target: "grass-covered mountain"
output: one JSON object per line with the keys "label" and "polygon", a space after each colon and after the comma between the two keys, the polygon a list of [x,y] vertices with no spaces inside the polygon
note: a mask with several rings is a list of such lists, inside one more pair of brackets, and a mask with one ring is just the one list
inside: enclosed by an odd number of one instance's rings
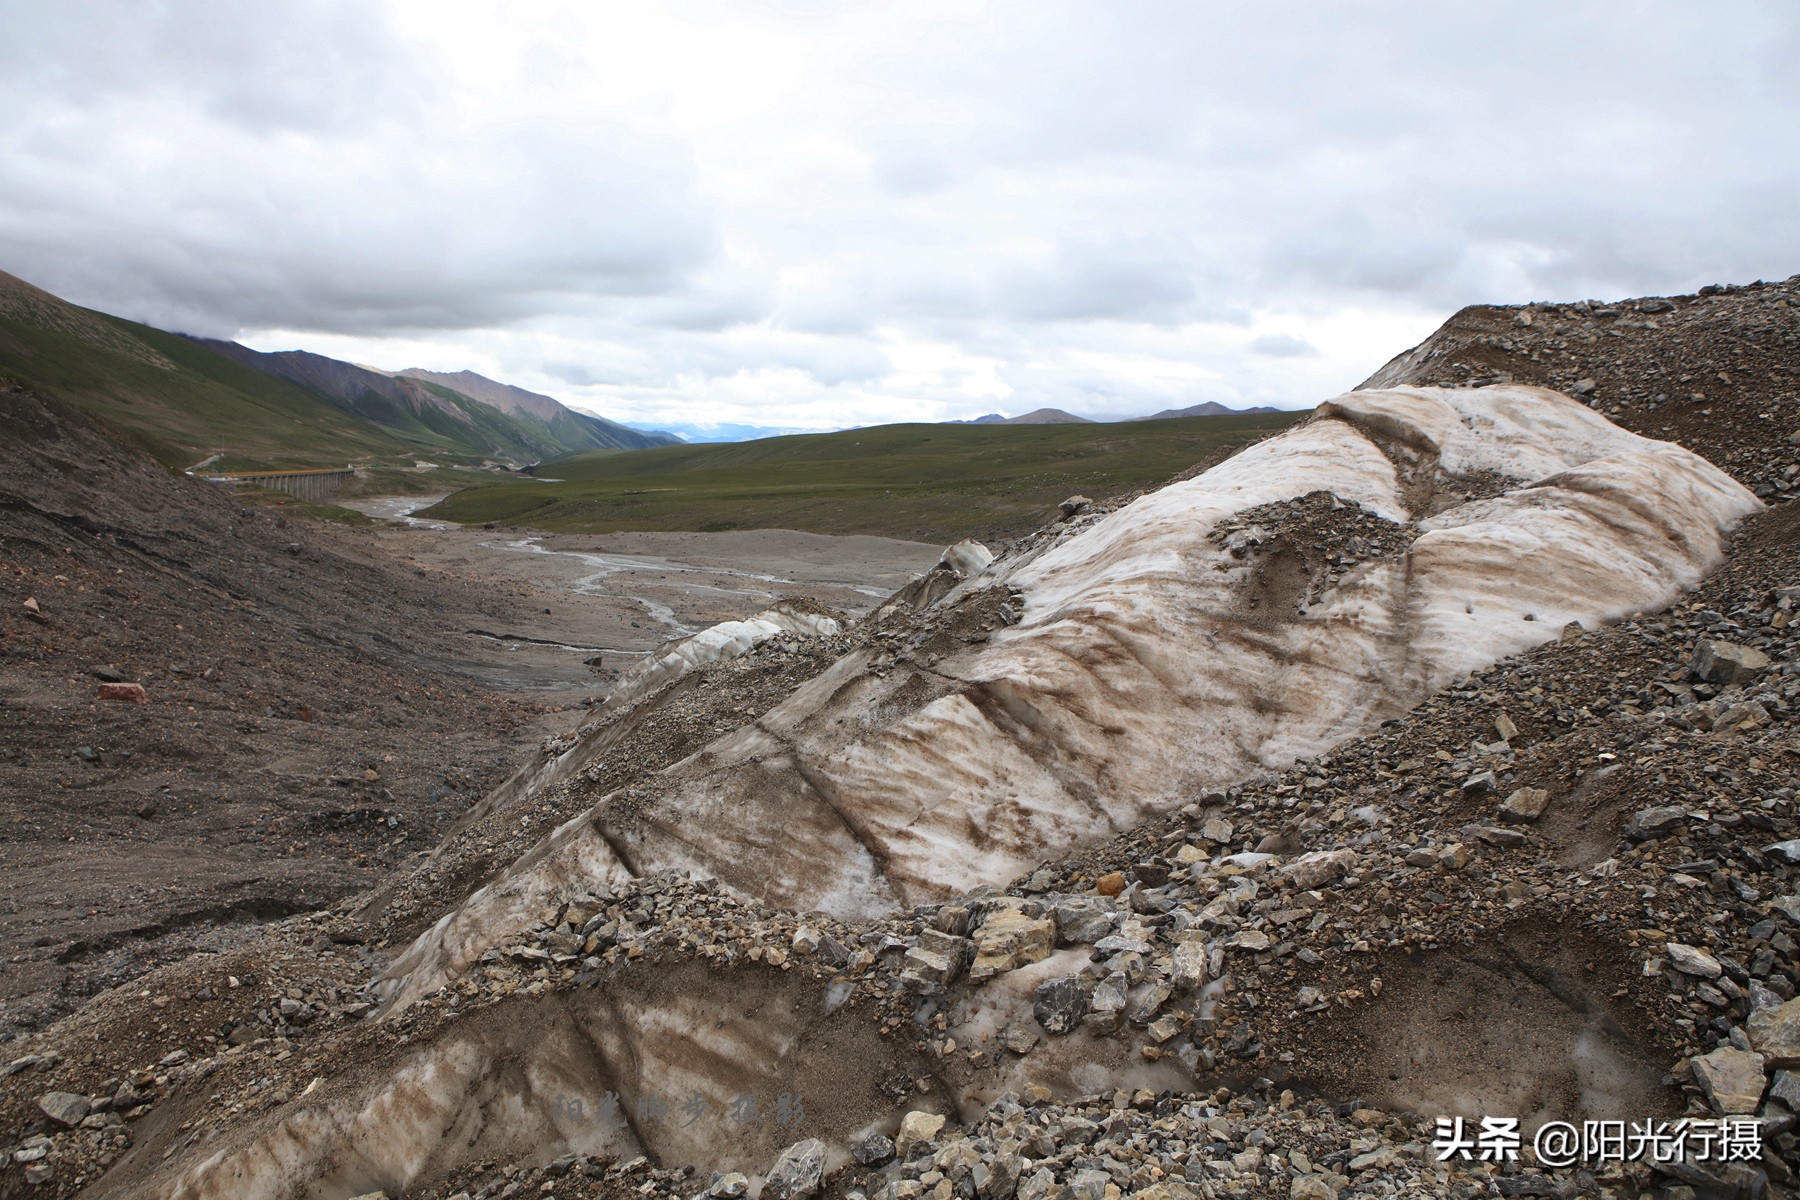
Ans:
{"label": "grass-covered mountain", "polygon": [[668,446],[630,454],[590,453],[547,464],[542,472],[558,481],[475,488],[454,494],[430,513],[456,521],[507,521],[563,532],[788,528],[824,533],[864,533],[946,543],[966,536],[1007,537],[1038,527],[1056,504],[1077,491],[1098,499],[1164,483],[1178,472],[1213,463],[1306,415],[1287,412],[1120,424],[901,424],[736,443]]}
{"label": "grass-covered mountain", "polygon": [[68,402],[98,421],[122,440],[169,466],[183,466],[223,450],[222,467],[340,465],[352,458],[404,455],[412,449],[401,435],[339,410],[291,384],[229,360],[185,338],[68,303],[9,274],[0,271],[0,377]]}
{"label": "grass-covered mountain", "polygon": [[498,382],[468,370],[446,373],[413,368],[395,373],[400,376],[443,386],[496,408],[516,418],[530,418],[539,421],[558,442],[568,447],[565,454],[595,449],[639,449],[679,443],[680,439],[668,433],[640,431],[607,419],[572,410],[554,398],[512,385]]}
{"label": "grass-covered mountain", "polygon": [[669,443],[670,437],[641,433],[566,408],[554,400],[465,373],[459,377],[491,393],[517,393],[532,400],[501,405],[428,377],[393,375],[301,351],[264,354],[230,342],[185,337],[77,306],[0,271],[0,378],[73,404],[130,445],[175,468],[221,453],[219,468],[340,466],[349,461],[402,463],[421,456],[448,463],[498,459],[525,464],[588,450],[635,448]]}
{"label": "grass-covered mountain", "polygon": [[[430,442],[441,442],[440,449],[494,457],[525,464],[597,449],[634,449],[669,443],[670,439],[643,434],[574,412],[552,398],[509,387],[467,371],[451,377],[419,372],[389,373],[303,351],[259,352],[230,341],[194,339],[197,343],[233,361],[295,384],[335,407],[382,426]],[[509,399],[508,408],[439,381],[453,377]],[[530,404],[519,402],[514,393],[534,398]]]}

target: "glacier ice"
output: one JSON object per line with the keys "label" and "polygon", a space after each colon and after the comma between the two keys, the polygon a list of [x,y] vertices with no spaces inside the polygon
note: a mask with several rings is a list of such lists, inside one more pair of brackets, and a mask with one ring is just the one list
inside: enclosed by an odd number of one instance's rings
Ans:
{"label": "glacier ice", "polygon": [[[1760,502],[1697,454],[1627,432],[1566,396],[1532,387],[1355,391],[1321,405],[1314,419],[1029,550],[982,565],[932,607],[948,615],[986,589],[1003,588],[1020,608],[1018,621],[929,664],[903,661],[873,672],[871,650],[855,649],[774,709],[664,771],[654,804],[615,812],[605,796],[424,933],[384,981],[394,1007],[455,977],[480,951],[527,925],[560,888],[635,871],[688,868],[781,907],[865,916],[1015,878],[1046,858],[1125,829],[1204,790],[1285,766],[1370,730],[1468,672],[1557,636],[1568,621],[1591,625],[1667,604],[1718,560],[1728,531]],[[1294,596],[1271,584],[1298,548],[1273,543],[1239,559],[1213,536],[1219,523],[1245,511],[1323,491],[1345,506],[1404,526],[1407,551],[1362,562],[1323,589]]]}

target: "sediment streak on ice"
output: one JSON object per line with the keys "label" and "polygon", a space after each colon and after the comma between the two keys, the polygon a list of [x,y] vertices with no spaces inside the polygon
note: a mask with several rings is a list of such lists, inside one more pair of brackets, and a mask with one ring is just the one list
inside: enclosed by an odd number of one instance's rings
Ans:
{"label": "sediment streak on ice", "polygon": [[[1018,624],[929,666],[903,663],[878,676],[856,651],[761,719],[669,769],[651,811],[622,818],[603,800],[425,933],[388,975],[394,1006],[442,985],[484,949],[524,927],[581,878],[617,875],[623,848],[633,869],[694,868],[777,905],[852,916],[947,897],[979,883],[1003,883],[1043,860],[1177,806],[1194,793],[1287,765],[1368,731],[1466,673],[1555,637],[1570,620],[1592,625],[1666,605],[1718,561],[1728,530],[1760,505],[1743,487],[1690,451],[1628,433],[1571,399],[1539,388],[1356,391],[1322,405],[1316,419],[1254,446],[1199,476],[1144,496],[1037,554],[996,561],[937,604],[946,614],[977,588],[1012,587],[1024,605]],[[1237,559],[1211,535],[1223,518],[1321,490],[1417,533],[1406,554],[1362,563],[1304,605],[1270,585],[1284,568],[1278,543]]]}

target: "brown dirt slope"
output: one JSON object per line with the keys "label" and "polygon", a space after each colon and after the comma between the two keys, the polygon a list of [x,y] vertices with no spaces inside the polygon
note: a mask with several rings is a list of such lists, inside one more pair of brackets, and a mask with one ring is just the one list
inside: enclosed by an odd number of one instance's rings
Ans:
{"label": "brown dirt slope", "polygon": [[[227,933],[230,926],[312,909],[370,885],[386,867],[436,840],[436,830],[504,776],[525,708],[490,697],[450,671],[468,652],[437,631],[459,627],[445,611],[475,612],[491,598],[397,569],[370,553],[366,534],[246,506],[215,486],[175,475],[120,447],[66,407],[19,390],[0,390],[0,683],[0,913],[0,1037],[40,1025],[79,998]],[[148,704],[97,700],[107,678],[142,684]]]}

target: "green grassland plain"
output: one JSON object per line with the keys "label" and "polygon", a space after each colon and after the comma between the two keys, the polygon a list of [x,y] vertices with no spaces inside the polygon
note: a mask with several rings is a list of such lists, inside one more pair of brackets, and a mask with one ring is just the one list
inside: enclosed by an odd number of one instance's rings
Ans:
{"label": "green grassland plain", "polygon": [[937,424],[900,424],[735,443],[685,445],[626,452],[592,452],[537,467],[538,481],[469,488],[451,496],[424,515],[466,523],[492,522],[566,533],[633,531],[712,531],[784,528],[831,534],[870,534],[930,542],[1013,537],[1041,526],[1061,500],[1078,493],[1097,499],[1161,485],[1178,474],[1212,464],[1306,416],[1304,411],[1103,424],[1022,426]]}

